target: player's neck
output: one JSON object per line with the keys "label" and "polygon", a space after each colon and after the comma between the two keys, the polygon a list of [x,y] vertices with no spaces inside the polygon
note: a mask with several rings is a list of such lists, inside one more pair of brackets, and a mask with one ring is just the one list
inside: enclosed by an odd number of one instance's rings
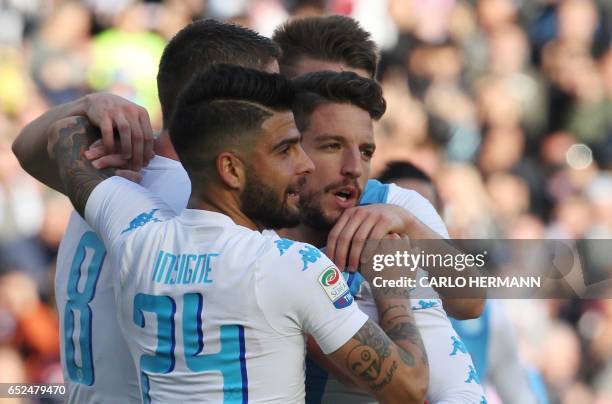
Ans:
{"label": "player's neck", "polygon": [[196,209],[210,211],[220,213],[226,215],[236,224],[256,231],[260,230],[257,224],[243,213],[240,209],[237,203],[234,203],[232,196],[210,190],[205,194],[215,195],[215,199],[207,198],[203,198],[197,197],[193,192],[187,207],[191,209]]}
{"label": "player's neck", "polygon": [[319,230],[315,229],[303,224],[301,224],[292,228],[287,228],[279,230],[278,233],[284,237],[294,240],[311,244],[319,248],[321,248],[325,246],[327,242],[328,232],[323,230]]}
{"label": "player's neck", "polygon": [[173,146],[170,140],[167,130],[163,130],[159,138],[155,141],[154,146],[154,150],[155,154],[164,157],[178,161],[179,159]]}

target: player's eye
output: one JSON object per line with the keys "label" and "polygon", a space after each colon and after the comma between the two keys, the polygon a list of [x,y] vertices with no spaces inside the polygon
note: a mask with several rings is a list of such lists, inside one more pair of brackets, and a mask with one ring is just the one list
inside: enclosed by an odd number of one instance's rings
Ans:
{"label": "player's eye", "polygon": [[292,148],[295,147],[296,144],[287,144],[278,149],[278,153],[282,155],[286,155],[290,154]]}
{"label": "player's eye", "polygon": [[323,144],[321,147],[321,149],[326,150],[340,150],[341,148],[341,144],[339,143],[326,143],[328,144]]}
{"label": "player's eye", "polygon": [[371,149],[367,148],[369,149],[362,149],[361,152],[362,155],[366,161],[368,161],[373,157],[374,151],[375,150]]}

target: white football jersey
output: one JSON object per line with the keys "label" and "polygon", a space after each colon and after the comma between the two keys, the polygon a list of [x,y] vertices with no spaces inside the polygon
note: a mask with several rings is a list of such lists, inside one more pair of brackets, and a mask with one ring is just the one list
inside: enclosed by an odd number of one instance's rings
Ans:
{"label": "white football jersey", "polygon": [[102,239],[114,264],[114,281],[120,326],[125,335],[140,378],[142,396],[145,403],[190,402],[242,402],[291,403],[304,401],[304,370],[305,334],[312,334],[325,353],[331,353],[347,342],[365,323],[367,316],[358,309],[341,274],[326,256],[310,245],[279,238],[276,234],[263,234],[235,224],[229,217],[216,212],[186,209],[178,216],[160,199],[138,185],[114,176],[98,185],[87,202],[85,217]]}
{"label": "white football jersey", "polygon": [[[432,289],[418,286],[410,290],[412,311],[429,359],[429,387],[426,398],[429,403],[470,403],[485,404],[486,400],[483,389],[475,372],[471,358],[451,324],[436,292]],[[402,188],[394,184],[383,184],[376,180],[369,180],[360,201],[361,205],[385,203],[400,206],[408,211],[424,224],[444,238],[449,238],[446,227],[433,206],[421,195],[416,191]],[[358,390],[344,385],[313,362],[309,360],[307,364],[307,404],[372,404],[376,402],[373,398]],[[343,272],[357,305],[373,320],[378,322],[378,312],[370,284],[358,273]],[[417,277],[426,276],[426,272],[419,267]]]}
{"label": "white football jersey", "polygon": [[[101,240],[77,212],[73,212],[58,251],[55,280],[55,293],[60,322],[61,360],[65,382],[68,388],[67,403],[114,403],[141,402],[141,397],[136,370],[117,322],[117,311],[111,276],[114,271]],[[144,170],[141,184],[161,197],[177,214],[186,206],[190,192],[189,178],[180,163],[157,155]]]}

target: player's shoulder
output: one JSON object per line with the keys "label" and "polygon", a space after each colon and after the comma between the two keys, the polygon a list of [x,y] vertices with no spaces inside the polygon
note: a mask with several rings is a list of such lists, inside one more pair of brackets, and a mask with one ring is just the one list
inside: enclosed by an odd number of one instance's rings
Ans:
{"label": "player's shoulder", "polygon": [[143,168],[143,176],[151,175],[156,176],[170,171],[176,174],[187,174],[181,163],[179,161],[168,158],[162,156],[156,155],[150,161],[147,167]]}
{"label": "player's shoulder", "polygon": [[422,195],[418,192],[412,189],[406,188],[399,186],[394,183],[387,184],[389,188],[388,195],[388,203],[405,202],[405,203],[416,204],[416,206],[430,208],[434,209],[430,202]]}
{"label": "player's shoulder", "polygon": [[448,231],[442,219],[434,206],[430,203],[428,199],[415,190],[404,188],[392,183],[386,184],[388,187],[386,203],[402,207],[412,214],[418,219],[441,236],[445,238],[449,238]]}
{"label": "player's shoulder", "polygon": [[178,161],[160,156],[155,156],[143,171],[143,177],[140,184],[161,198],[178,214],[187,204],[191,190],[191,185],[189,177],[182,165]]}
{"label": "player's shoulder", "polygon": [[340,271],[333,263],[321,250],[310,244],[280,237],[269,232],[264,232],[264,236],[268,236],[267,245],[269,247],[265,260],[260,261],[259,267],[262,272],[262,279],[267,279],[276,284],[280,280],[286,289],[295,295],[314,296],[310,294],[314,290],[323,290],[335,307],[339,309],[349,306],[353,301],[349,288]]}
{"label": "player's shoulder", "polygon": [[431,205],[421,194],[414,190],[401,187],[393,183],[383,183],[374,179],[370,179],[366,184],[360,203],[362,204],[370,204],[389,203],[393,204],[402,203],[416,203],[423,206]]}
{"label": "player's shoulder", "polygon": [[360,205],[372,204],[387,203],[389,191],[389,184],[384,184],[379,181],[374,179],[367,180],[367,182],[360,200]]}
{"label": "player's shoulder", "polygon": [[262,234],[265,240],[266,252],[264,260],[284,265],[287,271],[295,273],[308,273],[333,265],[321,250],[310,244],[281,237],[274,232],[265,230]]}

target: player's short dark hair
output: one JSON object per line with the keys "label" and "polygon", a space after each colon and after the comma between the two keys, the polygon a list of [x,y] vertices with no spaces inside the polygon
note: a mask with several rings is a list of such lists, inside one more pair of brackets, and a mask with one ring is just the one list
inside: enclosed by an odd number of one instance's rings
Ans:
{"label": "player's short dark hair", "polygon": [[279,61],[281,72],[290,77],[296,76],[296,66],[304,56],[321,60],[342,63],[352,68],[365,70],[371,78],[375,78],[378,61],[378,53],[376,45],[367,31],[363,29],[357,21],[349,17],[337,15],[331,16],[302,18],[289,21],[277,28],[274,33],[273,40],[282,48],[282,55]]}
{"label": "player's short dark hair", "polygon": [[211,173],[216,172],[214,166],[218,153],[228,148],[236,150],[248,150],[261,131],[261,124],[276,112],[291,111],[295,93],[291,82],[283,76],[231,65],[218,65],[193,77],[180,97],[170,123],[170,137],[180,160],[192,179],[192,184],[196,184],[193,180],[210,178]]}
{"label": "player's short dark hair", "polygon": [[386,168],[378,177],[380,182],[387,183],[403,179],[410,179],[419,180],[432,185],[432,179],[422,170],[410,162],[404,161],[395,161],[387,164]]}
{"label": "player's short dark hair", "polygon": [[247,28],[214,20],[213,19],[195,21],[182,29],[172,38],[165,48],[160,61],[157,82],[159,97],[161,103],[164,126],[168,126],[178,96],[194,74],[204,72],[216,63],[223,63],[237,65],[258,69],[262,69],[271,62],[280,57],[280,48],[271,40]]}
{"label": "player's short dark hair", "polygon": [[299,130],[303,131],[308,129],[310,117],[313,112],[318,106],[331,103],[344,103],[356,106],[368,112],[372,119],[377,120],[381,118],[386,109],[386,102],[383,96],[381,87],[376,81],[364,78],[352,72],[333,72],[325,71],[305,74],[294,79],[293,83],[297,92],[293,108],[296,124]]}

